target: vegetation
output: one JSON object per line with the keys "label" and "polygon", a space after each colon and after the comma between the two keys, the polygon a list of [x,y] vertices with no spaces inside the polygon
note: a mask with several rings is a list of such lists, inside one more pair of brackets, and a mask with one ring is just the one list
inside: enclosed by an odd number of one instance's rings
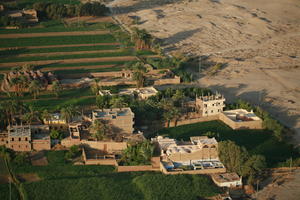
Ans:
{"label": "vegetation", "polygon": [[99,141],[105,139],[113,139],[115,135],[114,133],[114,136],[110,126],[104,121],[100,120],[96,120],[91,127],[91,131],[92,135],[95,139]]}
{"label": "vegetation", "polygon": [[123,165],[147,165],[151,164],[151,159],[153,155],[154,150],[154,146],[148,141],[144,141],[139,143],[131,145],[130,145],[123,151],[121,160],[120,164]]}
{"label": "vegetation", "polygon": [[63,133],[57,130],[53,129],[52,131],[51,129],[50,135],[51,139],[61,139],[59,140],[63,139]]}
{"label": "vegetation", "polygon": [[176,200],[181,200],[183,199],[188,200],[192,200],[197,199],[201,197],[208,197],[213,196],[219,193],[219,189],[215,186],[209,178],[204,176],[198,175],[173,175],[151,174],[144,174],[144,175],[136,177],[133,181],[142,192],[143,192],[145,200],[150,200],[154,199],[159,200],[171,199]]}
{"label": "vegetation", "polygon": [[65,159],[69,160],[79,156],[81,152],[79,146],[75,145],[74,145],[70,147],[69,151],[65,153]]}

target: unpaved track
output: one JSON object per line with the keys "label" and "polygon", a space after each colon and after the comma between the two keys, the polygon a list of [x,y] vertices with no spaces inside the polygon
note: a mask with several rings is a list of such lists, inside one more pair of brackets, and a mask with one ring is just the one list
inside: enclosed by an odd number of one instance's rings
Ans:
{"label": "unpaved track", "polygon": [[[94,43],[90,44],[78,44],[62,45],[54,45],[38,46],[31,46],[21,47],[18,49],[32,49],[49,48],[53,48],[70,47],[75,47],[92,46],[98,46],[115,45],[120,45],[120,43]],[[0,50],[17,49],[19,48],[13,48],[9,47],[11,48],[0,48]]]}
{"label": "unpaved track", "polygon": [[1,39],[6,38],[24,38],[41,37],[59,36],[68,36],[85,35],[95,35],[108,34],[111,32],[102,30],[100,31],[83,31],[65,32],[54,32],[36,33],[29,33],[11,34],[0,34],[0,37]]}
{"label": "unpaved track", "polygon": [[87,51],[83,51],[67,52],[58,52],[42,53],[25,54],[21,54],[16,56],[12,56],[12,58],[15,57],[27,57],[40,56],[42,57],[62,55],[74,55],[85,54],[102,53],[107,53],[120,52],[122,51],[117,49],[115,50],[103,50]]}
{"label": "unpaved track", "polygon": [[130,61],[138,59],[134,56],[121,56],[119,57],[111,57],[93,58],[89,58],[71,59],[67,59],[53,60],[35,61],[18,62],[12,63],[0,63],[0,67],[12,67],[21,66],[26,64],[33,65],[45,65],[57,63],[61,64],[74,63],[96,62],[113,61]]}

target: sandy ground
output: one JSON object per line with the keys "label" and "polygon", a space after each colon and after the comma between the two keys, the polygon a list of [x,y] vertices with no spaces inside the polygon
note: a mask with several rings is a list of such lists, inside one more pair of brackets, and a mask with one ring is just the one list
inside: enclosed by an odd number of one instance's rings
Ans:
{"label": "sandy ground", "polygon": [[[150,0],[141,1],[131,0],[116,0],[110,4],[116,17],[128,26],[136,26],[144,28],[163,42],[163,47],[167,53],[181,52],[190,55],[210,57],[205,62],[220,62],[225,64],[222,70],[212,77],[205,76],[201,73],[197,73],[198,85],[208,87],[223,93],[228,100],[233,100],[237,98],[241,98],[262,106],[283,123],[297,131],[294,142],[300,145],[300,104],[299,100],[300,94],[300,0],[246,0],[199,0],[195,2]],[[138,25],[132,25],[132,18],[138,18]]]}
{"label": "sandy ground", "polygon": [[272,182],[262,189],[262,190],[255,194],[253,194],[253,198],[257,199],[258,200],[269,200],[273,199],[280,200],[298,200],[300,196],[300,170],[296,170],[292,172],[278,173],[272,175]]}

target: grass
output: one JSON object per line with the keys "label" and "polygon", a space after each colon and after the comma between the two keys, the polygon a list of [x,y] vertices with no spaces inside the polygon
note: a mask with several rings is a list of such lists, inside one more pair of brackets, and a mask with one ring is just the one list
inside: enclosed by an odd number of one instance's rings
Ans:
{"label": "grass", "polygon": [[0,157],[0,175],[8,175],[8,171],[3,157],[1,155]]}
{"label": "grass", "polygon": [[222,122],[220,121],[212,121],[208,122],[204,122],[163,129],[158,132],[159,135],[166,135],[172,138],[187,140],[192,136],[198,136],[210,131],[211,132],[219,133],[219,141],[227,140],[231,140],[238,144],[238,145],[243,146],[252,154],[260,154],[265,156],[269,167],[273,167],[291,157],[299,157],[299,153],[297,153],[293,146],[284,142],[279,141],[269,132],[265,130],[233,130]]}
{"label": "grass", "polygon": [[19,0],[17,4],[18,7],[21,8],[32,8],[32,5],[37,2],[47,2],[63,4],[78,4],[81,2],[78,0]]}
{"label": "grass", "polygon": [[20,54],[24,54],[43,53],[62,52],[68,52],[85,51],[104,50],[114,50],[119,48],[119,45],[97,45],[93,46],[88,46],[70,47],[64,47],[46,48],[27,49],[25,48],[16,49],[4,50],[0,51],[0,56],[15,56]]}
{"label": "grass", "polygon": [[46,155],[49,162],[49,166],[40,166],[22,165],[13,167],[16,173],[37,173],[42,179],[41,181],[21,184],[25,190],[26,195],[30,200],[45,199],[49,200],[66,199],[71,199],[75,200],[88,199],[119,200],[137,200],[144,199],[148,200],[157,199],[157,200],[164,199],[196,199],[200,196],[211,196],[216,194],[220,191],[217,188],[207,177],[199,175],[164,175],[160,173],[148,172],[116,173],[113,166],[77,166],[64,162],[64,156],[66,151],[47,151]]}
{"label": "grass", "polygon": [[61,70],[55,70],[55,74],[60,76],[63,75],[74,74],[87,73],[104,72],[109,72],[120,71],[123,69],[120,67],[112,67],[108,68],[103,68],[87,69],[82,68],[80,69]]}
{"label": "grass", "polygon": [[5,58],[1,59],[0,63],[22,62],[36,61],[53,60],[61,60],[70,59],[89,58],[94,58],[109,57],[128,56],[132,56],[132,52],[128,51],[119,51],[121,52],[116,52],[98,53],[91,53],[83,54],[69,55],[65,55],[47,56],[34,56],[9,58]]}
{"label": "grass", "polygon": [[104,25],[108,23],[104,22],[100,23],[92,23],[86,24],[83,26],[76,26],[76,24],[73,25],[69,27],[65,27],[63,23],[59,21],[52,20],[50,21],[40,22],[38,26],[20,29],[0,29],[0,34],[13,34],[32,33],[37,33],[56,32],[66,32],[85,31],[103,30],[105,29]]}
{"label": "grass", "polygon": [[[3,200],[9,199],[14,200],[19,200],[20,198],[19,199],[19,194],[17,189],[14,184],[0,184],[0,199]],[[10,193],[10,186],[11,188],[11,196]]]}
{"label": "grass", "polygon": [[92,35],[62,36],[54,36],[42,37],[22,38],[10,38],[2,39],[0,47],[4,48],[5,47],[19,47],[34,46],[55,45],[60,45],[65,44],[63,45],[74,44],[81,44],[102,43],[109,43],[116,42],[112,35],[108,34],[104,34],[100,35]]}

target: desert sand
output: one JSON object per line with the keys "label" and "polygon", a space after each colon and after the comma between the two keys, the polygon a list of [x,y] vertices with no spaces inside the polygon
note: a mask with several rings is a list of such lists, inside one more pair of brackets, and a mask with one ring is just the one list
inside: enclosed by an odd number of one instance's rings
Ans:
{"label": "desert sand", "polygon": [[[209,57],[206,61],[225,63],[224,67],[214,76],[205,76],[205,72],[195,73],[198,78],[197,82],[200,86],[209,87],[224,94],[229,101],[239,98],[247,100],[254,104],[260,105],[268,111],[285,125],[292,128],[296,131],[293,142],[300,145],[300,142],[300,87],[300,0],[212,0],[182,1],[148,0],[144,1],[130,0],[114,0],[110,5],[114,14],[125,26],[132,27],[144,28],[156,37],[162,40],[164,51],[168,53],[180,52],[189,55]],[[132,23],[132,18],[138,19],[136,24]]]}

